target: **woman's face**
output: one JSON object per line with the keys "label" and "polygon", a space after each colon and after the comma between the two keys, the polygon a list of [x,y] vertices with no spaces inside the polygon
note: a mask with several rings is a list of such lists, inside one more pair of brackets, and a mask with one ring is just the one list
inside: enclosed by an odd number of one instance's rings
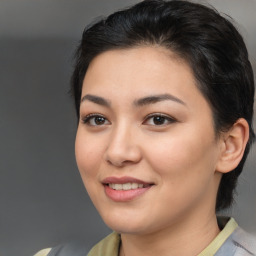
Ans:
{"label": "woman's face", "polygon": [[191,221],[199,220],[214,214],[216,194],[220,176],[216,171],[216,167],[220,153],[220,144],[216,138],[213,126],[212,112],[209,105],[196,86],[195,79],[189,66],[171,52],[160,47],[141,47],[129,49],[108,51],[98,56],[91,62],[83,82],[79,124],[76,139],[76,157],[79,170],[86,188],[94,204],[107,225],[118,232],[134,234],[146,234]]}

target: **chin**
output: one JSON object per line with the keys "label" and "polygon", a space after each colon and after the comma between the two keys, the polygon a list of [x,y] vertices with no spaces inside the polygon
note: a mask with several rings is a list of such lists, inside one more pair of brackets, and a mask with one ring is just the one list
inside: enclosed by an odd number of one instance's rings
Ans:
{"label": "chin", "polygon": [[144,234],[148,232],[145,232],[145,228],[141,227],[141,225],[131,225],[129,222],[129,226],[127,223],[117,224],[119,223],[106,223],[107,226],[116,232],[122,234]]}
{"label": "chin", "polygon": [[102,218],[106,225],[111,229],[117,232],[118,233],[137,234],[144,233],[146,228],[145,227],[145,221],[139,218],[139,219],[134,218],[135,214],[129,218],[130,217],[125,214],[117,214],[119,215],[109,213],[107,216],[101,215]]}

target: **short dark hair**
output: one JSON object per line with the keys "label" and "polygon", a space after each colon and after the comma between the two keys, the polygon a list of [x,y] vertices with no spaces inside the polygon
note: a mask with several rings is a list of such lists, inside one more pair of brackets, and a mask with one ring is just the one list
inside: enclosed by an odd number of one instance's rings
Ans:
{"label": "short dark hair", "polygon": [[234,191],[237,183],[237,179],[241,172],[252,142],[255,137],[252,126],[254,95],[254,81],[252,68],[248,57],[248,53],[243,39],[237,30],[228,19],[221,16],[215,9],[199,4],[180,0],[176,1],[146,0],[126,9],[117,12],[92,24],[84,30],[81,42],[76,52],[74,72],[71,81],[72,85],[71,90],[75,100],[76,112],[79,118],[79,113],[82,84],[89,64],[96,56],[108,50],[121,49],[126,49],[139,46],[159,45],[175,53],[189,64],[193,71],[199,89],[210,105],[213,113],[214,127],[217,135],[228,129],[240,118],[244,118],[248,122],[250,131],[249,139],[242,160],[234,170],[223,175],[218,190],[216,206],[216,210],[224,209],[230,206],[233,201]]}

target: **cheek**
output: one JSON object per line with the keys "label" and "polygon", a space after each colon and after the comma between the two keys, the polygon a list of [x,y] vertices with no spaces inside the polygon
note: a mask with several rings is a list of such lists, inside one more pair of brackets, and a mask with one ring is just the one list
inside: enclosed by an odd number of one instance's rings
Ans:
{"label": "cheek", "polygon": [[153,167],[155,171],[159,173],[159,175],[165,178],[162,180],[169,179],[173,183],[178,182],[178,183],[182,182],[185,184],[187,180],[193,181],[193,176],[198,184],[198,177],[212,176],[214,170],[215,148],[214,144],[209,137],[205,137],[199,132],[196,133],[190,134],[182,133],[173,135],[157,140],[151,139],[151,143],[150,150],[148,150],[148,160]]}
{"label": "cheek", "polygon": [[189,137],[184,136],[182,137],[171,138],[159,144],[151,140],[151,148],[155,150],[148,151],[148,158],[151,166],[158,175],[161,192],[157,197],[158,207],[162,209],[162,213],[166,211],[165,205],[172,206],[172,214],[179,214],[180,211],[192,208],[199,202],[205,198],[211,199],[210,196],[214,194],[215,185],[213,177],[214,177],[214,160],[213,162],[214,146],[209,142],[200,140],[195,137]]}
{"label": "cheek", "polygon": [[90,140],[90,136],[86,136],[81,129],[78,128],[75,144],[75,153],[77,165],[81,175],[84,180],[85,176],[87,178],[97,175],[97,168],[100,163],[100,161],[99,161],[102,157],[103,147],[97,143],[98,142],[91,139]]}
{"label": "cheek", "polygon": [[92,201],[97,205],[98,185],[98,181],[97,183],[99,173],[98,171],[100,167],[100,163],[103,155],[103,148],[101,144],[91,137],[86,135],[83,130],[78,128],[75,144],[75,153],[77,165],[82,179],[85,187]]}

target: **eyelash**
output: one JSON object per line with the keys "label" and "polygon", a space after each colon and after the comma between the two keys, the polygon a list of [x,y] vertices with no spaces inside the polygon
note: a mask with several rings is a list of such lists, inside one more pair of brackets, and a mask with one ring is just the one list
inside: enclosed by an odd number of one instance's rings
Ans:
{"label": "eyelash", "polygon": [[[90,126],[99,126],[106,125],[106,123],[105,123],[107,120],[107,125],[110,124],[111,124],[103,115],[99,114],[90,114],[82,118],[82,122]],[[174,118],[167,115],[165,115],[161,113],[152,113],[145,118],[142,124],[147,124],[147,123],[151,118],[152,120],[155,118],[160,118],[160,124],[149,124],[147,125],[156,126],[162,126],[173,123],[177,122],[178,121]],[[103,123],[99,124],[98,125],[95,121],[96,118],[102,118]],[[94,124],[90,123],[93,119],[94,120]],[[164,121],[164,123],[161,123],[161,121]],[[167,124],[166,122],[167,120]]]}
{"label": "eyelash", "polygon": [[[95,122],[95,118],[101,118],[105,120],[103,121],[108,121],[109,125],[110,123],[103,115],[97,114],[90,114],[88,115],[83,118],[82,117],[82,121],[85,125],[86,124],[90,126],[98,126],[105,125],[105,123],[101,124],[97,124]],[[93,120],[94,118],[94,122],[95,124],[92,124],[89,122]]]}
{"label": "eyelash", "polygon": [[165,123],[167,120],[167,123],[161,124],[150,124],[148,125],[157,126],[162,126],[173,123],[177,122],[178,121],[174,118],[167,115],[165,115],[161,113],[155,113],[148,115],[143,122],[144,125],[148,120],[155,118],[159,118],[160,117]]}

